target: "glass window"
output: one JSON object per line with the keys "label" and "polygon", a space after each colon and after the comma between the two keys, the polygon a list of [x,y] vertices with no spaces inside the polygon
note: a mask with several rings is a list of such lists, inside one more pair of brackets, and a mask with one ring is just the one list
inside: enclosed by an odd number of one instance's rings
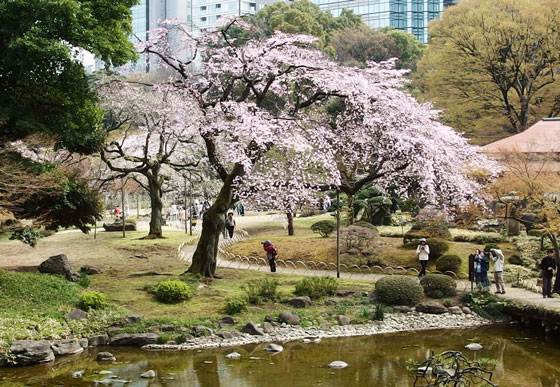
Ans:
{"label": "glass window", "polygon": [[215,9],[221,9],[221,4],[216,4],[215,7]]}

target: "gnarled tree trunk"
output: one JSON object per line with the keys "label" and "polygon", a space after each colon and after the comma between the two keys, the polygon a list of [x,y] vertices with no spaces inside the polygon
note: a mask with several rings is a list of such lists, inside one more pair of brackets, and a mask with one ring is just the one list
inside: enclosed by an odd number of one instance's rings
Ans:
{"label": "gnarled tree trunk", "polygon": [[234,179],[242,174],[243,170],[241,166],[237,166],[227,177],[214,203],[209,209],[204,212],[203,218],[201,235],[192,259],[192,263],[187,272],[198,274],[204,277],[214,277],[216,269],[219,237],[225,228],[225,221],[226,213],[233,202],[233,193],[234,189],[233,184]]}
{"label": "gnarled tree trunk", "polygon": [[347,192],[347,196],[348,212],[347,218],[348,224],[349,226],[354,224],[354,195]]}
{"label": "gnarled tree trunk", "polygon": [[288,225],[288,235],[292,236],[295,235],[294,226],[294,214],[290,211],[289,211],[285,214],[287,215]]}
{"label": "gnarled tree trunk", "polygon": [[159,172],[160,166],[152,168],[151,173],[147,175],[151,207],[151,212],[149,236],[159,238],[163,238],[162,229],[162,211],[163,207],[162,196],[163,193],[162,188],[162,183],[160,180]]}

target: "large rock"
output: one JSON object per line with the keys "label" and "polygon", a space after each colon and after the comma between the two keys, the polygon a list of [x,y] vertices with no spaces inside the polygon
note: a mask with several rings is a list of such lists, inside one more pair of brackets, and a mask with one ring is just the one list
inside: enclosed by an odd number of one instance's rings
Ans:
{"label": "large rock", "polygon": [[133,314],[135,315],[129,315],[125,318],[125,322],[128,324],[131,324],[140,322],[142,318],[142,316],[137,314]]}
{"label": "large rock", "polygon": [[351,320],[350,319],[349,317],[343,315],[339,315],[338,318],[339,325],[343,326],[348,325],[349,325]]}
{"label": "large rock", "polygon": [[61,255],[52,256],[47,259],[40,264],[37,270],[42,273],[64,275],[67,279],[71,281],[76,282],[80,279],[80,275],[75,271],[64,254],[59,254]]}
{"label": "large rock", "polygon": [[[115,232],[122,231],[123,227],[123,226],[122,222],[118,222],[114,223],[105,223],[103,224],[103,228],[108,232]],[[125,221],[125,231],[136,231],[136,225],[131,223],[126,223]]]}
{"label": "large rock", "polygon": [[337,290],[336,292],[336,296],[339,297],[347,297],[352,295],[355,294],[355,291],[349,290]]}
{"label": "large rock", "polygon": [[155,378],[156,376],[156,372],[153,370],[148,370],[140,375],[141,378]]}
{"label": "large rock", "polygon": [[52,351],[50,342],[43,340],[39,341],[29,340],[19,340],[13,342],[10,347],[10,352],[15,358],[14,362],[18,365],[29,365],[53,361],[55,358],[54,352]]}
{"label": "large rock", "polygon": [[126,346],[141,347],[145,345],[152,344],[156,344],[159,337],[156,333],[148,333],[130,334],[124,333],[112,337],[109,344],[112,346]]}
{"label": "large rock", "polygon": [[204,326],[200,325],[198,326],[194,326],[191,330],[191,334],[196,337],[209,336],[213,335],[213,331],[211,328]]}
{"label": "large rock", "polygon": [[447,312],[448,311],[446,307],[441,304],[432,301],[428,301],[428,302],[419,303],[415,308],[417,312],[425,313],[430,314],[442,314]]}
{"label": "large rock", "polygon": [[286,312],[281,312],[279,316],[280,321],[281,321],[288,324],[295,325],[299,324],[300,320],[301,319],[297,316],[289,312],[285,311]]}
{"label": "large rock", "polygon": [[452,306],[448,308],[448,311],[453,314],[463,314],[463,313],[462,309],[458,306]]}
{"label": "large rock", "polygon": [[105,346],[109,344],[110,340],[108,335],[95,335],[97,336],[92,336],[88,338],[88,342],[89,346]]}
{"label": "large rock", "polygon": [[82,347],[77,339],[65,339],[63,340],[56,340],[51,343],[51,348],[56,356],[61,356],[75,354],[83,352],[83,348]]}
{"label": "large rock", "polygon": [[101,269],[98,268],[93,266],[87,265],[85,265],[80,268],[80,271],[86,274],[90,275],[94,275],[99,274],[102,272]]}
{"label": "large rock", "polygon": [[84,349],[89,347],[89,343],[88,338],[80,338],[78,341],[81,347],[84,348]]}
{"label": "large rock", "polygon": [[66,316],[67,319],[72,320],[83,320],[87,318],[88,314],[87,312],[80,309],[72,309]]}
{"label": "large rock", "polygon": [[283,351],[283,347],[280,345],[274,343],[270,343],[264,350],[270,352],[274,352],[278,353]]}
{"label": "large rock", "polygon": [[220,321],[221,324],[228,325],[234,325],[235,323],[235,321],[233,317],[229,316],[224,316]]}
{"label": "large rock", "polygon": [[263,331],[266,333],[272,333],[275,329],[273,325],[269,322],[265,321],[263,324]]}
{"label": "large rock", "polygon": [[300,296],[289,300],[290,305],[291,305],[296,308],[305,308],[312,305],[312,302],[309,296]]}
{"label": "large rock", "polygon": [[99,352],[97,355],[96,360],[99,361],[115,361],[116,359],[114,355],[112,353],[108,352]]}
{"label": "large rock", "polygon": [[244,326],[241,330],[242,333],[246,333],[252,335],[263,335],[265,334],[263,330],[256,325],[255,323],[251,322],[250,322]]}
{"label": "large rock", "polygon": [[222,339],[231,339],[233,338],[233,334],[229,332],[223,331],[216,333],[216,336],[221,338]]}

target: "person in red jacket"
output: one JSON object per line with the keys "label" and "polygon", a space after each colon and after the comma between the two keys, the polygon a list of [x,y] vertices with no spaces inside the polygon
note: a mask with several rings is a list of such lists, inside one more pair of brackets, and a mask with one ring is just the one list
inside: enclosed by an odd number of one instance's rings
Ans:
{"label": "person in red jacket", "polygon": [[268,240],[260,243],[263,245],[263,248],[266,252],[268,261],[270,266],[271,272],[276,272],[276,268],[275,259],[278,253],[278,249],[274,246],[270,240]]}

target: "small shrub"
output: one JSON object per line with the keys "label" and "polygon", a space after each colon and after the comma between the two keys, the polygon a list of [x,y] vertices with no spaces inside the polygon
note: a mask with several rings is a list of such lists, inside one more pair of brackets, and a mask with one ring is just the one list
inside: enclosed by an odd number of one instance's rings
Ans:
{"label": "small shrub", "polygon": [[490,252],[491,249],[499,249],[499,245],[495,243],[487,243],[484,248],[484,252],[486,253]]}
{"label": "small shrub", "polygon": [[157,344],[164,344],[169,341],[173,340],[173,337],[169,334],[162,333],[158,336],[157,340]]}
{"label": "small shrub", "polygon": [[355,227],[356,226],[368,228],[373,230],[377,230],[377,228],[372,224],[368,222],[364,221],[359,221],[354,223]]}
{"label": "small shrub", "polygon": [[80,278],[77,283],[78,283],[81,287],[86,288],[90,285],[91,281],[91,280],[88,274],[84,272],[80,272]]}
{"label": "small shrub", "polygon": [[265,279],[265,280],[254,282],[247,282],[242,288],[246,294],[248,303],[251,304],[259,304],[265,301],[274,301],[278,299],[277,289],[279,282],[273,279]]}
{"label": "small shrub", "polygon": [[321,237],[325,238],[329,236],[330,234],[336,230],[336,223],[332,221],[328,220],[322,220],[324,221],[319,221],[311,225],[311,230],[315,233],[319,233]]}
{"label": "small shrub", "polygon": [[437,259],[436,264],[436,270],[440,271],[441,273],[445,274],[445,272],[450,271],[458,275],[461,265],[462,261],[460,257],[456,255],[444,255]]}
{"label": "small shrub", "polygon": [[318,299],[327,296],[333,296],[338,288],[338,282],[332,277],[310,277],[299,281],[295,287],[295,294],[302,296],[308,296],[312,299]]}
{"label": "small shrub", "polygon": [[186,300],[192,297],[193,293],[192,289],[188,285],[182,281],[176,280],[167,280],[159,283],[155,286],[154,291],[155,295],[160,301],[170,303],[174,302],[178,302]]}
{"label": "small shrub", "polygon": [[375,289],[377,300],[382,303],[389,305],[415,305],[420,301],[423,295],[423,288],[414,278],[407,276],[399,275],[383,277],[375,283]]}
{"label": "small shrub", "polygon": [[435,298],[439,298],[448,297],[456,295],[456,282],[451,277],[441,274],[428,274],[420,279],[420,284],[424,290],[424,292],[428,297]]}
{"label": "small shrub", "polygon": [[375,310],[373,318],[376,321],[382,321],[384,320],[385,306],[384,304],[376,304]]}
{"label": "small shrub", "polygon": [[368,307],[364,306],[360,307],[360,308],[358,313],[361,320],[365,320],[367,321],[371,320],[373,316],[373,311]]}
{"label": "small shrub", "polygon": [[452,304],[450,300],[446,299],[447,300],[444,300],[443,304],[444,306],[449,308],[450,306],[451,308]]}
{"label": "small shrub", "polygon": [[430,260],[436,260],[444,254],[449,250],[449,244],[444,240],[437,238],[433,238],[427,241],[430,249],[430,253],[429,256]]}
{"label": "small shrub", "polygon": [[238,314],[246,310],[247,308],[247,298],[238,296],[239,297],[234,297],[226,299],[225,312],[230,315],[233,315]]}
{"label": "small shrub", "polygon": [[82,294],[80,300],[80,307],[87,311],[94,309],[100,309],[104,308],[108,306],[107,296],[101,292],[95,291],[87,291]]}

